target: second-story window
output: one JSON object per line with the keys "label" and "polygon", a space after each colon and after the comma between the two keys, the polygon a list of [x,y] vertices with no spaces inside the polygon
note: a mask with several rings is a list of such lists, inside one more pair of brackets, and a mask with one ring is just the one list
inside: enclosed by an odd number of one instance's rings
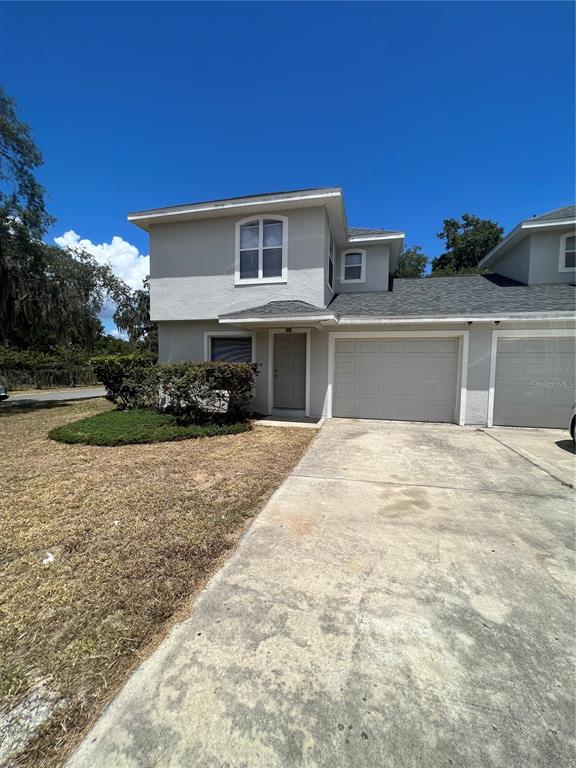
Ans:
{"label": "second-story window", "polygon": [[342,253],[341,282],[346,283],[361,283],[365,282],[366,261],[366,251],[362,250],[350,250]]}
{"label": "second-story window", "polygon": [[335,256],[335,242],[332,230],[330,230],[329,247],[328,279],[328,285],[331,290],[333,290],[334,268]]}
{"label": "second-story window", "polygon": [[561,237],[560,260],[559,267],[560,271],[576,271],[576,234],[567,233]]}
{"label": "second-story window", "polygon": [[238,245],[236,269],[236,282],[280,282],[286,280],[287,221],[286,217],[266,218],[262,217],[243,221],[238,223]]}

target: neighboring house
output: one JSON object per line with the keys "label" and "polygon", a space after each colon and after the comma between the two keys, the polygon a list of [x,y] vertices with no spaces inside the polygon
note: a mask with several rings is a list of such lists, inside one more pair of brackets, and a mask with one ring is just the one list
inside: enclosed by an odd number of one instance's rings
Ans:
{"label": "neighboring house", "polygon": [[575,340],[576,211],[573,205],[520,223],[481,263],[495,274],[427,279],[392,279],[405,236],[402,231],[348,227],[342,192],[339,188],[320,188],[221,200],[132,213],[128,219],[150,233],[151,273],[151,318],[159,324],[159,358],[171,361],[191,359],[259,362],[254,410],[264,413],[289,413],[316,416],[455,422],[461,424],[565,427],[574,396]]}

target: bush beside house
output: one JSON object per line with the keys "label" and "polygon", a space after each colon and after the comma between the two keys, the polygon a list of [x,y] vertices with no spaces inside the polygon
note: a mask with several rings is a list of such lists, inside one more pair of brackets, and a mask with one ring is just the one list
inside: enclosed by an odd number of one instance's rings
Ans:
{"label": "bush beside house", "polygon": [[202,437],[238,433],[251,428],[246,415],[253,394],[257,369],[255,364],[215,362],[155,363],[153,356],[141,354],[95,356],[91,362],[96,374],[107,390],[106,398],[117,406],[116,410],[60,427],[50,433],[50,437],[61,442],[103,445],[156,442],[194,437]]}

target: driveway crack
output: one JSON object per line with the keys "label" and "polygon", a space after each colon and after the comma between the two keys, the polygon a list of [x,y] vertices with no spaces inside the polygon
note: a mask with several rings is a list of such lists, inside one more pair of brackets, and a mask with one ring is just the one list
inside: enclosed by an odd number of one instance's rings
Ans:
{"label": "driveway crack", "polygon": [[[564,495],[548,493],[543,494],[523,491],[509,491],[485,488],[474,488],[457,486],[426,483],[412,483],[397,481],[378,480],[324,475],[315,475],[296,472],[291,472],[290,477],[302,478],[315,480],[338,481],[349,483],[366,483],[380,485],[386,485],[406,487],[431,488],[435,489],[450,490],[472,493],[481,493],[498,495],[528,497],[541,498],[568,498]],[[559,480],[561,484],[570,488],[567,484]]]}
{"label": "driveway crack", "polygon": [[509,445],[484,429],[480,428],[478,431],[494,440],[504,447],[506,448],[525,461],[545,473],[558,482],[563,486],[572,490],[574,489],[574,485],[563,480],[552,472],[545,468],[535,461],[529,458],[523,453],[513,448]]}

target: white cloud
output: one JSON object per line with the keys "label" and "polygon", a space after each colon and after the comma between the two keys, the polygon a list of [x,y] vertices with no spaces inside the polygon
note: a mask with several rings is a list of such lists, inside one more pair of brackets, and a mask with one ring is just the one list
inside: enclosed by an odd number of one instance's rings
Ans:
{"label": "white cloud", "polygon": [[75,250],[84,250],[94,256],[98,263],[107,264],[112,268],[113,272],[133,289],[142,288],[142,281],[149,273],[149,256],[140,253],[138,248],[119,236],[113,236],[110,243],[97,244],[88,239],[83,239],[73,230],[69,230],[59,237],[53,238],[60,247]]}
{"label": "white cloud", "polygon": [[109,331],[110,335],[116,338],[124,340],[128,340],[128,335],[126,332],[122,331],[117,328],[111,328]]}

